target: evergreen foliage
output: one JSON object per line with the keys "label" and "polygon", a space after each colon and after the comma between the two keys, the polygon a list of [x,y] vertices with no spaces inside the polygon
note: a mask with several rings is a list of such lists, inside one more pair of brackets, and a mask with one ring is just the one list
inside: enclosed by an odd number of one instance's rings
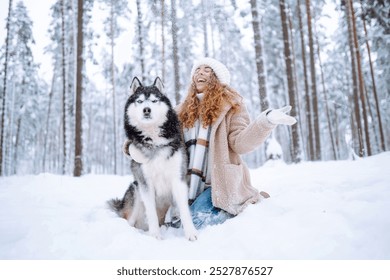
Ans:
{"label": "evergreen foliage", "polygon": [[[242,95],[253,119],[268,107],[278,108],[291,103],[299,123],[293,127],[280,126],[275,129],[271,141],[245,157],[251,167],[258,167],[269,159],[282,158],[289,163],[305,160],[336,160],[368,156],[388,150],[390,145],[390,40],[389,1],[367,0],[320,1],[266,0],[237,1],[175,0],[122,1],[104,0],[56,0],[51,9],[51,23],[46,29],[51,41],[43,51],[52,58],[51,78],[43,77],[32,51],[34,43],[34,23],[22,1],[14,3],[8,0],[7,37],[0,47],[1,147],[1,175],[48,172],[71,175],[75,166],[75,137],[79,132],[82,143],[82,173],[101,173],[128,174],[128,162],[120,150],[123,139],[123,108],[133,76],[144,77],[146,84],[160,75],[165,85],[165,92],[175,105],[184,97],[190,83],[190,71],[194,60],[202,56],[214,57],[228,66],[232,75],[231,85]],[[78,1],[83,3],[83,34],[81,99],[81,127],[76,125],[76,89],[78,10]],[[278,154],[271,153],[276,145]],[[127,40],[123,52],[123,37]],[[327,26],[331,21],[336,27]]]}

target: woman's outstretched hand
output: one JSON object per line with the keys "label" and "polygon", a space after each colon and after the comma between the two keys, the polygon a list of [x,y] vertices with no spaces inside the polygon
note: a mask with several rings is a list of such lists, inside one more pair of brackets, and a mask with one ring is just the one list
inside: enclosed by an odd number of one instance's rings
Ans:
{"label": "woman's outstretched hand", "polygon": [[273,109],[266,114],[268,121],[276,125],[281,124],[288,125],[292,125],[296,123],[297,121],[295,118],[290,116],[285,113],[288,113],[291,109],[292,107],[289,105],[279,109]]}

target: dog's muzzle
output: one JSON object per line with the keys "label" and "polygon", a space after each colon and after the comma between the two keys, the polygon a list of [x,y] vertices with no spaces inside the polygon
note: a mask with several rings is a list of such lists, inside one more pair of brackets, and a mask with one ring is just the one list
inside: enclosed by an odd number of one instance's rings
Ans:
{"label": "dog's muzzle", "polygon": [[146,118],[150,118],[151,116],[151,109],[149,107],[145,107],[143,110],[144,117]]}

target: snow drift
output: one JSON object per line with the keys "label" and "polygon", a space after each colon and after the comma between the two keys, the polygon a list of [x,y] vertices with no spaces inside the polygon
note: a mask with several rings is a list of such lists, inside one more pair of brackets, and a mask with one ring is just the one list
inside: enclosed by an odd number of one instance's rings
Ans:
{"label": "snow drift", "polygon": [[247,208],[243,213],[221,225],[209,227],[201,231],[197,241],[189,242],[184,238],[182,229],[162,228],[164,241],[156,240],[139,230],[129,227],[126,221],[118,217],[106,208],[106,200],[115,197],[121,197],[131,180],[131,176],[88,175],[78,178],[49,174],[3,177],[0,182],[0,259],[390,259],[390,213],[390,152],[355,161],[307,162],[294,165],[286,165],[279,161],[268,162],[259,169],[251,171],[253,186],[270,193],[271,197]]}

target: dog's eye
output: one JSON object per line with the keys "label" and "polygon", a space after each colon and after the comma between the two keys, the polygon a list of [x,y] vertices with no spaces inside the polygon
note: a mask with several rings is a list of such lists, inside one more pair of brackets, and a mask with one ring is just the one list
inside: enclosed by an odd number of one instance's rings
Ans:
{"label": "dog's eye", "polygon": [[142,104],[144,102],[141,100],[137,100],[137,103]]}
{"label": "dog's eye", "polygon": [[159,101],[156,99],[151,101],[153,102],[151,103],[157,103]]}

